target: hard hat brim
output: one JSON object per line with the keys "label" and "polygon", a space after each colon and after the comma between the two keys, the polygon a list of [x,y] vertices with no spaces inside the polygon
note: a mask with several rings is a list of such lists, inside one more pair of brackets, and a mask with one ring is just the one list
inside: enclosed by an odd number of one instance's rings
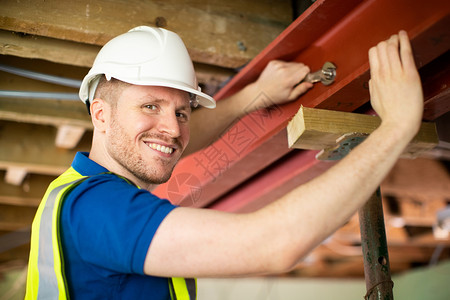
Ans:
{"label": "hard hat brim", "polygon": [[[140,78],[139,81],[130,80],[126,78],[117,79],[116,79],[130,84],[144,86],[156,86],[167,87],[185,91],[192,94],[196,95],[200,105],[204,107],[212,109],[216,107],[216,102],[214,98],[204,93],[199,90],[194,89],[181,82],[166,81],[159,79],[152,78],[144,79]],[[97,80],[100,76],[105,74],[98,74],[85,77],[80,87],[79,96],[82,101],[86,103],[87,100],[92,101],[94,95],[93,91],[89,93],[88,88],[92,83],[90,82]],[[113,75],[109,77],[115,78]],[[96,84],[94,88],[96,90]]]}

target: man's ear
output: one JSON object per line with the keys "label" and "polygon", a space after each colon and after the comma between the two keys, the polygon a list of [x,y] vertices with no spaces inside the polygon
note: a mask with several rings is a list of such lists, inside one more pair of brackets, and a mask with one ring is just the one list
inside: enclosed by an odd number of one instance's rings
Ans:
{"label": "man's ear", "polygon": [[92,102],[90,107],[91,115],[92,122],[95,129],[101,132],[105,132],[108,124],[110,112],[110,107],[108,103],[107,103],[103,100],[99,98],[95,98]]}

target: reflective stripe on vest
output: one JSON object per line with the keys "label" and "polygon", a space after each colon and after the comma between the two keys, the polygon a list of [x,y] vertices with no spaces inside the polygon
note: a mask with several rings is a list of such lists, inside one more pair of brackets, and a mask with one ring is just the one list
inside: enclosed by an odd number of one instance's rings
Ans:
{"label": "reflective stripe on vest", "polygon": [[173,300],[191,300],[196,299],[197,289],[197,283],[195,278],[183,278],[169,278],[169,287],[171,298]]}
{"label": "reflective stripe on vest", "polygon": [[[54,224],[52,224],[54,213],[59,214],[58,209],[55,205],[55,201],[58,197],[58,194],[73,185],[78,181],[82,181],[84,179],[80,179],[60,186],[51,191],[45,205],[45,207],[40,218],[39,237],[39,250],[38,259],[39,283],[37,299],[66,299],[67,291],[64,277],[62,276],[63,270],[60,262],[62,261],[60,255],[60,249],[54,249],[55,245],[53,243],[49,243],[52,239]],[[59,237],[59,232],[57,232],[57,237]]]}
{"label": "reflective stripe on vest", "polygon": [[[83,176],[77,172],[71,167],[63,174],[51,183],[40,204],[33,222],[32,230],[30,256],[29,258],[27,280],[25,299],[69,299],[69,295],[65,278],[64,269],[64,263],[61,246],[59,230],[59,221],[62,201],[67,194],[75,187],[89,177]],[[192,300],[196,299],[196,279],[173,278],[169,278],[169,288],[172,299],[185,300]],[[119,176],[131,184],[127,179]]]}

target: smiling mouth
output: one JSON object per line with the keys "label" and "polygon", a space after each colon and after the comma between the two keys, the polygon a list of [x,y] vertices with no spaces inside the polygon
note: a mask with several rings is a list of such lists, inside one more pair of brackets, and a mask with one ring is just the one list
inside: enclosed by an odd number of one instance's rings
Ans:
{"label": "smiling mouth", "polygon": [[153,143],[149,143],[148,145],[150,148],[155,150],[166,154],[170,154],[173,153],[174,149],[174,148],[164,146],[159,144]]}

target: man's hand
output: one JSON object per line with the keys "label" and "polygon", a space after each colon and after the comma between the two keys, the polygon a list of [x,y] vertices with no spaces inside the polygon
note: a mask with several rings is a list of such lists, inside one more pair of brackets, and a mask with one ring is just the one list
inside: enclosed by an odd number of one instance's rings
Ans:
{"label": "man's hand", "polygon": [[383,123],[397,128],[404,129],[412,134],[416,134],[421,122],[423,111],[423,94],[419,75],[415,65],[409,40],[405,31],[400,31],[398,35],[393,35],[389,40],[381,42],[376,46],[369,50],[369,57],[371,77],[369,84],[372,106],[381,118]]}
{"label": "man's hand", "polygon": [[[313,83],[305,82],[298,84],[310,71],[309,67],[302,63],[292,62],[287,62],[276,60],[274,60],[269,62],[253,86],[256,92],[256,94],[263,93],[269,98],[272,105],[276,105],[295,100],[301,95],[313,87]],[[249,104],[253,107],[248,110],[255,110],[263,107],[267,105],[267,101],[262,101],[265,97],[255,97],[254,101]]]}
{"label": "man's hand", "polygon": [[216,140],[229,128],[246,113],[269,106],[276,105],[295,100],[302,94],[311,88],[314,84],[307,82],[299,83],[309,72],[309,68],[301,63],[277,61],[270,61],[266,67],[255,82],[251,83],[232,96],[217,102],[217,106],[214,110],[202,109],[195,110],[192,115],[191,122],[191,139],[189,144],[183,155],[186,156],[203,148],[209,145]]}

